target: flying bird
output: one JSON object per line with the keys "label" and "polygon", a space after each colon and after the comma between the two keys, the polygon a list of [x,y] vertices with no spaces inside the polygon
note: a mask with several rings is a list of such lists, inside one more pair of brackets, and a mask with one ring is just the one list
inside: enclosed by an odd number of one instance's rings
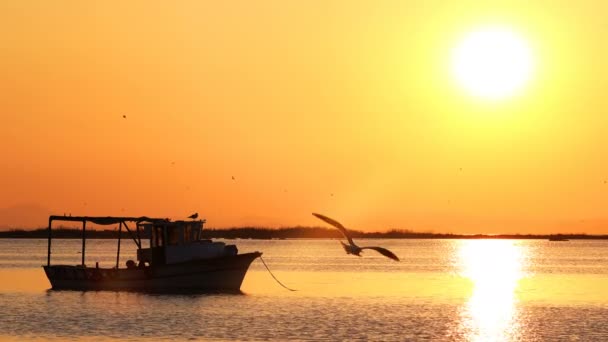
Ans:
{"label": "flying bird", "polygon": [[198,217],[198,213],[195,213],[191,215],[187,218],[193,219],[197,219]]}
{"label": "flying bird", "polygon": [[126,115],[122,115],[122,116],[125,120],[127,117]]}
{"label": "flying bird", "polygon": [[339,230],[344,236],[348,240],[349,244],[348,245],[341,241],[340,241],[346,253],[361,256],[360,253],[365,249],[369,249],[374,250],[387,257],[396,261],[399,261],[399,258],[393,253],[387,249],[380,247],[360,247],[355,244],[353,240],[348,234],[347,230],[343,225],[336,221],[326,216],[317,213],[313,213],[314,216],[333,226]]}

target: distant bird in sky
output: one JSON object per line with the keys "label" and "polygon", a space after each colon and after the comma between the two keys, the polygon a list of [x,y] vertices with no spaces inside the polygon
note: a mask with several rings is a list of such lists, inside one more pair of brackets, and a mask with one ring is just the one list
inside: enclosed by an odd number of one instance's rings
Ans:
{"label": "distant bird in sky", "polygon": [[344,236],[348,240],[349,244],[348,245],[340,241],[346,253],[361,256],[360,253],[365,249],[370,249],[374,250],[387,257],[396,261],[399,261],[399,258],[393,253],[387,249],[380,247],[360,247],[355,244],[353,240],[348,234],[347,230],[343,225],[336,221],[326,216],[315,213],[311,213],[316,217],[333,226],[339,230]]}
{"label": "distant bird in sky", "polygon": [[123,114],[122,116],[125,120],[127,117],[127,116]]}
{"label": "distant bird in sky", "polygon": [[233,176],[230,178],[233,180],[235,180],[235,177]]}
{"label": "distant bird in sky", "polygon": [[197,219],[198,217],[198,213],[195,213],[191,215],[187,218],[193,219]]}

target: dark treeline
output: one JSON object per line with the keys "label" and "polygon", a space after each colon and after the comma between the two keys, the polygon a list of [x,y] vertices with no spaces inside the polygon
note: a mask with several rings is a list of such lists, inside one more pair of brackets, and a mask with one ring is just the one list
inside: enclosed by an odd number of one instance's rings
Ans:
{"label": "dark treeline", "polygon": [[[293,227],[276,229],[255,227],[237,227],[239,228],[219,229],[207,228],[203,229],[203,238],[248,239],[283,239],[306,238],[342,238],[341,233],[336,229],[316,227]],[[423,232],[415,232],[407,230],[391,230],[384,232],[372,232],[350,231],[352,238],[401,238],[424,239],[556,239],[560,240],[571,239],[608,239],[608,235],[566,234],[552,234],[548,235],[530,234],[473,235],[451,234],[443,234]],[[0,238],[48,238],[48,231],[45,227],[34,230],[27,230],[17,229],[5,231],[0,231]],[[52,238],[73,238],[78,239],[82,237],[82,229],[72,228],[52,228]],[[109,239],[118,239],[118,230],[86,230],[86,238]],[[126,238],[130,237],[128,232],[123,231],[121,237]],[[149,238],[143,231],[140,238]]]}

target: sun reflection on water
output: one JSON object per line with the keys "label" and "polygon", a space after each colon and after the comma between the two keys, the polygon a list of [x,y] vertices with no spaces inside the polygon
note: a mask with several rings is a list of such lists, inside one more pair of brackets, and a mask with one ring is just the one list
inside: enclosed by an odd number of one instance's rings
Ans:
{"label": "sun reflection on water", "polygon": [[508,240],[465,240],[460,243],[458,255],[461,275],[473,281],[473,292],[462,313],[461,331],[469,341],[505,341],[516,340],[518,335],[518,316],[515,293],[519,280],[523,277],[522,268],[524,253],[523,249],[516,241]]}

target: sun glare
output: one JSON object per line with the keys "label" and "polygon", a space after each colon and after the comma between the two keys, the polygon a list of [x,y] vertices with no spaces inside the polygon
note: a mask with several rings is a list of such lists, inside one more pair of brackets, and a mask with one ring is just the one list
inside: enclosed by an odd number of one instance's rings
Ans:
{"label": "sun glare", "polygon": [[467,240],[461,242],[459,253],[463,276],[471,280],[474,286],[473,293],[463,314],[463,329],[469,341],[510,340],[515,340],[518,333],[515,291],[519,280],[524,276],[522,272],[524,253],[521,247],[511,240]]}
{"label": "sun glare", "polygon": [[455,49],[452,56],[452,71],[458,83],[471,94],[478,97],[491,100],[498,100],[513,96],[523,87],[530,78],[534,64],[531,51],[525,41],[512,31],[502,28],[489,28],[473,32],[466,36]]}

